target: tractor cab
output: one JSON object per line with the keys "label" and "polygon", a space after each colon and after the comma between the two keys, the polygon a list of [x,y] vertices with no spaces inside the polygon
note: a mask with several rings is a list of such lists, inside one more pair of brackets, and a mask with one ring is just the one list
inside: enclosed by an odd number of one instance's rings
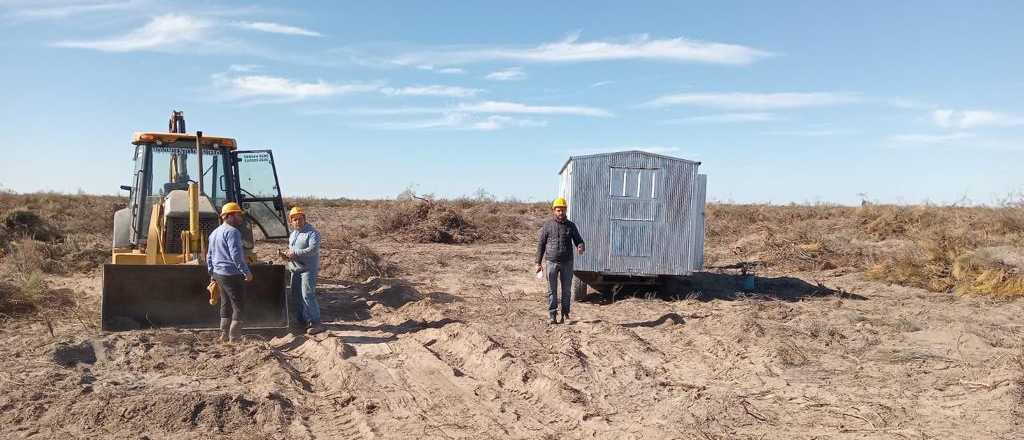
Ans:
{"label": "tractor cab", "polygon": [[235,139],[205,136],[200,137],[203,171],[198,170],[196,135],[180,133],[160,133],[147,132],[133,134],[132,184],[121,188],[130,191],[128,206],[115,214],[114,243],[115,254],[141,250],[147,246],[152,205],[164,202],[167,220],[166,235],[166,253],[180,252],[179,233],[188,228],[187,190],[189,182],[197,183],[201,191],[199,202],[200,231],[206,236],[219,224],[219,212],[224,203],[237,201],[246,212],[247,227],[242,228],[247,248],[252,249],[253,228],[258,230],[261,238],[282,238],[288,235],[287,219],[282,199],[272,152],[268,150],[237,151]]}

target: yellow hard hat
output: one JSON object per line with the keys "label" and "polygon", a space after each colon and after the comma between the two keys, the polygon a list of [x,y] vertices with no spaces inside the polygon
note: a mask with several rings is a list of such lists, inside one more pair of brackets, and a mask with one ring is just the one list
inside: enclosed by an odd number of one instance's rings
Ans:
{"label": "yellow hard hat", "polygon": [[290,219],[295,216],[300,215],[306,216],[303,208],[296,206],[289,211],[288,218]]}
{"label": "yellow hard hat", "polygon": [[563,208],[567,207],[567,205],[566,201],[563,197],[559,197],[554,200],[552,204],[552,208],[562,207]]}
{"label": "yellow hard hat", "polygon": [[242,213],[244,212],[241,208],[238,203],[232,202],[224,204],[221,210],[220,216],[223,217],[230,214],[237,213]]}

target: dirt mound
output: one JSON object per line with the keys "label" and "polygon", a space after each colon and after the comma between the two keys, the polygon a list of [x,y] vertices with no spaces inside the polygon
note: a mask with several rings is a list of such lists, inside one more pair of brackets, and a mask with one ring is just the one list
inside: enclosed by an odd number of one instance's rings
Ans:
{"label": "dirt mound", "polygon": [[383,305],[390,308],[398,308],[408,303],[421,300],[423,297],[415,288],[404,281],[399,279],[391,279],[375,277],[370,277],[360,285],[360,288],[368,292],[367,297],[367,301],[371,308],[372,306],[371,302]]}
{"label": "dirt mound", "polygon": [[63,233],[54,226],[50,224],[36,213],[26,209],[18,208],[7,212],[3,217],[3,226],[7,231],[7,236],[16,236],[20,235],[29,237],[35,240],[47,242],[55,242],[63,239]]}

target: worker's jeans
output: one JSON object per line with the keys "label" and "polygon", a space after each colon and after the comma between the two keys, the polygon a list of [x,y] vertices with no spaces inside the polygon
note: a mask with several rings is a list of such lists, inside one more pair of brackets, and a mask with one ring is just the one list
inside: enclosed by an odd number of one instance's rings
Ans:
{"label": "worker's jeans", "polygon": [[545,273],[548,283],[547,299],[549,316],[553,319],[555,318],[559,303],[557,293],[558,284],[561,283],[561,310],[563,316],[568,315],[570,311],[571,297],[571,285],[573,277],[573,259],[565,262],[544,261],[544,267]]}
{"label": "worker's jeans", "polygon": [[309,270],[301,272],[291,272],[291,299],[290,304],[295,306],[297,323],[304,323],[308,322],[312,325],[319,325],[321,320],[319,307],[316,294],[316,282],[318,274],[318,270]]}

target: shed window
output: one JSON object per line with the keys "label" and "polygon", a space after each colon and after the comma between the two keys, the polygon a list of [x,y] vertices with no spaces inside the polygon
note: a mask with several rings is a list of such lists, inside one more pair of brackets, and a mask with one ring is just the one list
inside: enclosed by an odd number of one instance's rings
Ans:
{"label": "shed window", "polygon": [[652,199],[657,197],[658,192],[657,188],[658,184],[658,169],[623,168],[613,167],[610,170],[609,191],[609,195],[615,197],[620,197],[644,199]]}

